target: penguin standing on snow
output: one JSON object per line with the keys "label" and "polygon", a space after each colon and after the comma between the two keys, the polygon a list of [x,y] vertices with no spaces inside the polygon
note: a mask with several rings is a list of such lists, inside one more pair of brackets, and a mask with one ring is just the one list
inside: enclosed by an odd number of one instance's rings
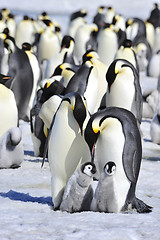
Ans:
{"label": "penguin standing on snow", "polygon": [[60,210],[62,211],[66,211],[70,213],[85,211],[86,211],[90,210],[90,206],[93,196],[93,190],[91,185],[93,181],[93,177],[97,176],[96,175],[96,167],[94,163],[90,162],[87,162],[82,164],[70,178],[65,189],[61,205],[60,206]]}
{"label": "penguin standing on snow", "polygon": [[84,99],[79,93],[75,93],[71,92],[73,93],[66,94],[63,98],[57,111],[54,116],[47,138],[49,140],[48,151],[48,159],[50,167],[51,173],[51,178],[52,200],[54,205],[54,209],[58,208],[61,202],[64,190],[69,179],[81,162],[87,162],[90,157],[89,150],[87,144],[84,139],[83,134],[84,129],[89,118],[89,115],[86,108],[86,104]]}
{"label": "penguin standing on snow", "polygon": [[137,71],[135,68],[129,61],[121,59],[115,59],[109,67],[108,70],[106,74],[106,79],[108,83],[108,89],[106,95],[105,102],[106,100],[106,107],[115,106],[124,108],[132,112],[135,116],[138,122],[141,123],[142,115],[142,94],[140,85],[139,80],[139,76]]}
{"label": "penguin standing on snow", "polygon": [[5,42],[9,44],[12,48],[12,51],[9,57],[8,65],[9,65],[8,75],[12,77],[14,79],[6,86],[9,87],[14,93],[18,110],[18,118],[24,120],[28,121],[29,120],[27,114],[28,106],[32,92],[33,86],[33,73],[31,65],[27,55],[24,50],[21,49],[17,47],[13,38],[9,36],[5,39]]}
{"label": "penguin standing on snow", "polygon": [[[99,111],[91,116],[86,127],[85,132],[85,139],[89,147],[91,154],[92,161],[94,161],[100,174],[100,180],[105,164],[111,161],[115,163],[116,167],[116,171],[114,176],[113,187],[107,189],[108,193],[107,207],[106,212],[119,212],[123,211],[128,210],[129,207],[134,208],[139,212],[150,212],[152,209],[140,200],[136,198],[135,194],[136,186],[140,169],[141,162],[142,156],[142,151],[141,138],[136,119],[132,113],[126,109],[114,107],[110,107]],[[97,202],[102,200],[107,197],[102,194],[97,200]],[[99,186],[103,188],[103,183]],[[107,179],[110,181],[110,178]]]}
{"label": "penguin standing on snow", "polygon": [[20,165],[23,161],[24,157],[24,153],[22,139],[22,134],[20,128],[16,127],[12,127],[3,134],[0,138],[0,169],[5,168],[16,168],[20,166]]}
{"label": "penguin standing on snow", "polygon": [[104,212],[108,212],[108,209],[110,209],[110,212],[115,212],[117,211],[115,202],[116,200],[113,189],[114,189],[115,176],[116,168],[116,164],[113,162],[111,161],[106,163],[102,172],[99,179],[93,199],[91,205],[90,210],[93,211]]}

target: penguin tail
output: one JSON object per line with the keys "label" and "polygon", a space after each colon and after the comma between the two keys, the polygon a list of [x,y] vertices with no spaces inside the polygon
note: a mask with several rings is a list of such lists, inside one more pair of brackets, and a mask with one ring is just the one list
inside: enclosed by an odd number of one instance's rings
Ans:
{"label": "penguin tail", "polygon": [[148,213],[152,212],[152,207],[148,205],[141,200],[137,198],[135,198],[132,203],[132,207],[136,209],[138,213]]}

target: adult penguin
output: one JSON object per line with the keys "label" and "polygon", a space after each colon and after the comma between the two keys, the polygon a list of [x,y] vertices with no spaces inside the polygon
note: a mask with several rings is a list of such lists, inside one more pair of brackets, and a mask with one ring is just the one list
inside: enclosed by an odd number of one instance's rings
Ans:
{"label": "adult penguin", "polygon": [[160,12],[159,7],[157,3],[154,3],[154,9],[151,11],[148,21],[153,24],[154,28],[156,28],[160,26]]}
{"label": "adult penguin", "polygon": [[90,206],[93,196],[93,187],[92,189],[93,178],[96,177],[96,173],[97,173],[95,164],[91,162],[87,162],[82,164],[81,165],[70,178],[65,189],[65,190],[60,208],[61,211],[66,211],[70,213],[85,211],[89,211],[90,210]]}
{"label": "adult penguin", "polygon": [[45,77],[50,77],[53,73],[56,67],[60,64],[65,63],[63,62],[68,62],[74,64],[73,54],[74,46],[74,39],[71,37],[67,35],[65,35],[62,40],[61,45],[61,49],[58,53],[53,55],[48,61],[46,69]]}
{"label": "adult penguin", "polygon": [[87,61],[85,61],[78,70],[73,76],[70,80],[65,90],[65,94],[71,92],[77,92],[84,96],[86,99],[88,111],[92,114],[93,113],[97,110],[97,105],[96,107],[98,95],[99,94],[97,90],[98,88],[98,72],[96,68],[94,68],[93,63],[89,60]]}
{"label": "adult penguin", "polygon": [[118,38],[116,32],[115,32],[112,24],[105,23],[103,28],[100,32],[97,38],[97,42],[98,46],[97,48],[97,52],[99,56],[101,61],[109,67],[109,66],[112,62],[114,59],[114,57],[118,49]]}
{"label": "adult penguin", "polygon": [[[116,170],[115,175],[114,184],[113,188],[108,189],[108,196],[109,200],[108,205],[107,212],[119,212],[127,210],[131,207],[133,210],[134,208],[140,213],[147,212],[151,212],[151,207],[148,206],[143,202],[137,198],[135,194],[136,186],[139,174],[142,156],[142,151],[141,138],[137,122],[133,114],[129,111],[125,109],[116,107],[110,107],[99,111],[91,116],[86,127],[85,132],[85,139],[89,147],[91,154],[92,161],[94,161],[99,172],[102,173],[105,165],[110,161],[114,162],[116,166]],[[109,205],[113,204],[110,209]],[[104,194],[104,198],[106,197]]]}
{"label": "adult penguin", "polygon": [[25,42],[27,42],[31,44],[34,42],[34,36],[35,38],[34,34],[35,32],[32,20],[27,16],[26,14],[20,22],[19,20],[19,22],[16,29],[15,38],[16,45],[20,48],[21,48],[22,44]]}
{"label": "adult penguin", "polygon": [[139,81],[139,77],[138,73],[136,69],[129,61],[122,59],[117,59],[112,62],[106,74],[106,79],[108,83],[108,89],[107,89],[105,101],[106,101],[106,107],[115,106],[124,108],[132,112],[136,118],[140,125],[142,118],[142,94],[140,85]]}
{"label": "adult penguin", "polygon": [[95,23],[98,27],[99,32],[103,26],[103,25],[105,21],[105,17],[106,11],[105,13],[106,7],[104,6],[99,6],[96,14],[93,19],[93,23]]}
{"label": "adult penguin", "polygon": [[40,63],[42,63],[43,60],[49,60],[53,55],[58,53],[60,50],[60,42],[58,37],[55,31],[55,26],[51,20],[43,20],[44,24],[45,22],[46,27],[40,37],[38,47],[38,58]]}
{"label": "adult penguin", "polygon": [[9,129],[13,127],[17,127],[18,123],[18,112],[16,103],[14,95],[14,93],[9,89],[5,86],[7,80],[8,81],[9,81],[11,77],[0,74],[0,108],[1,114],[0,133],[0,137]]}
{"label": "adult penguin", "polygon": [[50,77],[56,76],[54,77],[58,76],[62,76],[62,80],[61,78],[60,81],[63,85],[66,88],[71,78],[74,76],[75,72],[74,70],[75,66],[71,64],[67,63],[63,63],[63,64],[58,65],[55,70],[52,76]]}
{"label": "adult penguin", "polygon": [[126,23],[126,30],[127,38],[134,42],[135,45],[137,41],[142,38],[146,38],[146,28],[145,24],[143,20],[138,18],[129,18]]}
{"label": "adult penguin", "polygon": [[[37,156],[43,157],[44,150],[46,138],[48,133],[48,126],[44,120],[45,119],[51,119],[52,121],[53,116],[53,112],[55,108],[55,106],[53,110],[53,105],[52,101],[49,101],[49,107],[47,103],[47,110],[45,107],[45,111],[43,108],[43,114],[39,115],[42,107],[44,103],[48,101],[53,96],[61,95],[63,92],[64,88],[62,84],[58,81],[56,81],[50,82],[46,80],[46,82],[43,87],[43,85],[38,86],[35,102],[35,103],[30,112],[30,118],[31,134],[33,145],[34,151],[34,155]],[[47,112],[46,116],[43,116],[44,113]]]}
{"label": "adult penguin", "polygon": [[24,120],[28,121],[29,120],[27,114],[28,107],[33,88],[34,81],[32,68],[27,55],[24,50],[21,49],[17,47],[13,38],[9,36],[8,35],[5,41],[8,43],[13,45],[13,50],[11,54],[10,55],[8,63],[9,67],[8,75],[14,78],[10,84],[11,85],[7,85],[14,93],[17,105],[18,111],[18,118]]}
{"label": "adult penguin", "polygon": [[22,140],[22,133],[19,127],[12,127],[6,131],[0,138],[0,169],[5,168],[16,168],[20,166],[24,159],[24,152]]}
{"label": "adult penguin", "polygon": [[74,38],[77,31],[79,27],[84,26],[82,25],[86,24],[85,17],[87,16],[87,12],[86,9],[79,9],[81,10],[72,13],[70,17],[69,28],[68,26],[67,35],[68,35]]}
{"label": "adult penguin", "polygon": [[139,73],[139,68],[136,54],[134,48],[133,50],[133,45],[131,40],[129,39],[125,39],[120,47],[117,51],[115,55],[114,59],[124,59],[130,62],[137,70]]}
{"label": "adult penguin", "polygon": [[[95,97],[97,96],[95,103],[95,110],[97,111],[100,106],[101,101],[103,97],[107,90],[106,78],[107,66],[101,61],[99,56],[97,52],[94,50],[88,50],[83,56],[83,62],[90,60],[92,62],[93,66],[97,72],[97,76],[98,82],[97,89],[98,95],[95,95]],[[93,68],[92,72],[94,70]]]}
{"label": "adult penguin", "polygon": [[86,50],[90,49],[94,49],[96,48],[95,45],[96,40],[92,41],[94,36],[96,32],[97,34],[98,29],[97,25],[93,23],[89,24],[86,23],[86,24],[80,27],[79,28],[77,31],[74,39],[75,39],[74,56],[75,61],[77,64],[81,64],[82,62],[82,57]]}
{"label": "adult penguin", "polygon": [[149,60],[147,67],[147,75],[151,77],[158,78],[160,75],[160,50],[158,51],[157,52],[153,54]]}
{"label": "adult penguin", "polygon": [[28,57],[29,62],[33,73],[33,83],[32,92],[30,98],[29,104],[28,105],[27,113],[28,119],[30,115],[30,111],[33,105],[34,100],[36,96],[36,91],[38,84],[38,83],[41,79],[41,71],[39,63],[37,58],[34,53],[33,53],[31,44],[30,44],[26,42],[22,44],[22,50],[24,50]]}
{"label": "adult penguin", "polygon": [[54,209],[58,208],[62,200],[63,193],[67,183],[69,179],[79,165],[79,164],[83,162],[87,162],[90,157],[90,153],[87,144],[84,139],[83,134],[85,127],[89,117],[87,112],[86,105],[84,98],[78,93],[71,92],[71,93],[65,95],[62,100],[60,105],[54,117],[47,137],[49,141],[48,150],[48,159],[50,167],[51,173],[51,178],[52,200],[54,205]]}

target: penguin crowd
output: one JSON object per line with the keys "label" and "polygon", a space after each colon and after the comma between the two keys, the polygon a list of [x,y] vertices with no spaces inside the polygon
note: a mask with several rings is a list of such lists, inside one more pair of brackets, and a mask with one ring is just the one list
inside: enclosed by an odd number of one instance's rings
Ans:
{"label": "penguin crowd", "polygon": [[[99,6],[91,22],[86,21],[88,13],[86,9],[81,9],[72,13],[66,33],[62,35],[62,27],[46,12],[42,12],[34,19],[26,15],[18,22],[10,10],[5,8],[0,10],[0,108],[2,115],[0,126],[0,168],[12,168],[19,167],[23,160],[22,134],[19,126],[21,120],[29,123],[33,143],[34,155],[43,158],[42,167],[46,157],[50,166],[51,178],[51,187],[53,206],[54,210],[66,211],[70,213],[85,211],[92,211],[110,213],[130,212],[147,213],[152,212],[152,207],[136,197],[136,188],[142,160],[142,138],[140,129],[142,118],[152,118],[151,133],[153,142],[160,144],[160,139],[154,135],[159,135],[160,123],[159,87],[160,77],[160,12],[157,2],[149,14],[148,19],[144,20],[136,17],[127,19],[116,11],[113,6]],[[157,88],[143,93],[141,86],[141,76],[157,79]],[[148,102],[151,98],[152,105]]]}

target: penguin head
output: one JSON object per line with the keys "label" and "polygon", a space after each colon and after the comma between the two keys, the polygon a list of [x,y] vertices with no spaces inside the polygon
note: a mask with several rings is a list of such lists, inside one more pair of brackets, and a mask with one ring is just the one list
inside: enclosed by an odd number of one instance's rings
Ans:
{"label": "penguin head", "polygon": [[110,93],[111,87],[116,78],[118,74],[125,74],[125,71],[129,69],[133,72],[134,75],[136,70],[134,67],[130,62],[124,59],[117,59],[113,61],[110,65],[107,71],[106,75],[106,79],[108,83],[108,89]]}
{"label": "penguin head", "polygon": [[114,162],[110,161],[111,162],[107,162],[104,167],[104,171],[107,175],[111,176],[115,174],[116,168],[116,164]]}
{"label": "penguin head", "polygon": [[80,10],[75,12],[71,14],[70,19],[70,21],[72,21],[76,19],[77,18],[82,17],[82,18],[86,16],[87,14],[87,13],[86,9],[80,9]]}
{"label": "penguin head", "polygon": [[99,55],[98,54],[95,50],[91,49],[90,49],[86,51],[82,58],[83,62],[85,62],[94,58],[99,59]]}
{"label": "penguin head", "polygon": [[65,35],[62,40],[61,45],[61,49],[64,48],[69,48],[72,42],[74,44],[75,41],[74,40],[71,36],[67,35]]}
{"label": "penguin head", "polygon": [[64,87],[59,81],[55,80],[56,81],[51,82],[53,81],[49,82],[49,81],[44,85],[43,92],[41,96],[40,102],[43,103],[46,101],[52,96],[56,94],[57,95],[61,95],[63,93],[64,89]]}
{"label": "penguin head", "polygon": [[67,94],[66,94],[62,100],[62,102],[64,101],[68,101],[70,105],[72,112],[73,110],[73,115],[79,126],[81,133],[82,135],[83,129],[83,124],[86,118],[87,114],[86,109],[86,105],[85,98],[81,96],[78,92],[71,92]]}
{"label": "penguin head", "polygon": [[26,42],[25,41],[22,45],[22,50],[26,51],[30,51],[32,49],[32,45],[30,43]]}
{"label": "penguin head", "polygon": [[87,162],[83,164],[82,163],[81,169],[82,173],[83,173],[90,177],[93,177],[97,172],[95,164],[91,162]]}
{"label": "penguin head", "polygon": [[62,74],[65,72],[70,71],[74,73],[76,72],[72,69],[72,68],[71,64],[67,63],[63,63],[59,65],[55,68],[55,69],[53,74],[52,74],[50,78],[52,78],[54,76],[61,76],[66,77]]}

